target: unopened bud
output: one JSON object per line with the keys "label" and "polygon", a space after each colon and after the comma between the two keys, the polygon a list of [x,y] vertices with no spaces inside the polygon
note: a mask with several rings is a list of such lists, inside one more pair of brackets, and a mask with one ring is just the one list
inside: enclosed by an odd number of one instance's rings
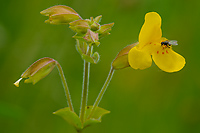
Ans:
{"label": "unopened bud", "polygon": [[89,28],[90,28],[87,20],[77,20],[75,21],[70,23],[69,25],[71,25],[68,27],[77,33],[80,34],[85,34]]}
{"label": "unopened bud", "polygon": [[88,29],[87,33],[86,34],[83,38],[85,39],[87,43],[92,44],[96,44],[97,46],[101,43],[98,42],[99,38],[98,37],[98,33],[94,33],[94,32]]}
{"label": "unopened bud", "polygon": [[91,25],[91,30],[93,31],[97,31],[99,28],[100,26],[101,25],[95,22]]}
{"label": "unopened bud", "polygon": [[61,5],[56,5],[58,6],[54,6],[46,9],[40,12],[42,15],[49,16],[49,19],[45,21],[46,23],[55,24],[67,24],[76,20],[81,19],[82,19],[76,11],[71,8],[67,6]]}
{"label": "unopened bud", "polygon": [[23,82],[27,83],[31,83],[35,84],[36,83],[40,80],[45,77],[52,71],[55,66],[57,62],[53,59],[51,58],[45,57],[43,58],[42,58],[33,63],[21,76],[22,77],[13,84],[18,87],[19,87],[19,82],[24,78],[28,78]]}
{"label": "unopened bud", "polygon": [[116,70],[122,69],[130,66],[128,60],[128,54],[131,49],[132,48],[138,44],[139,43],[133,43],[135,44],[130,44],[132,45],[127,46],[120,51],[112,63],[113,68]]}

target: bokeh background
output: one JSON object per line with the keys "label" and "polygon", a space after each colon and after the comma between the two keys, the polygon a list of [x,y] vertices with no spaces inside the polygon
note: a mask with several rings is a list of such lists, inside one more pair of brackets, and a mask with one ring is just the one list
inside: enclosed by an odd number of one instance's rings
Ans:
{"label": "bokeh background", "polygon": [[180,72],[170,74],[162,71],[154,64],[149,68],[145,70],[135,70],[131,68],[116,71],[110,84],[99,106],[111,111],[111,113],[103,117],[102,123],[85,129],[85,133],[172,133],[200,133],[200,71],[199,67],[200,63],[200,47],[199,43],[200,17],[200,2],[196,0],[192,1],[182,0],[86,0],[17,0],[1,0],[0,3],[0,133],[75,133],[75,130],[62,119],[51,113],[67,106],[66,100],[58,72],[55,68],[48,77],[40,81],[35,85],[21,83],[19,88],[15,87],[13,84],[20,76],[24,70],[36,60],[43,57],[50,57],[56,59],[63,67],[71,94],[75,110],[78,114],[81,98],[82,76],[83,62],[75,48],[75,40],[71,37],[75,34],[66,25],[55,25],[45,24],[44,21],[47,17],[41,15],[40,11],[54,5],[62,4],[70,6],[74,9],[84,18],[95,17],[98,15],[103,15],[101,24],[114,22],[115,24],[110,35],[102,39],[100,47],[94,49],[101,54],[101,61],[96,65],[91,65],[90,84],[89,98],[88,105],[93,104],[106,78],[109,71],[111,62],[122,48],[137,41],[139,32],[144,20],[145,13],[152,11],[158,12],[161,16],[163,21],[162,25],[163,35],[171,40],[178,40],[179,45],[172,48],[185,57],[187,64]]}

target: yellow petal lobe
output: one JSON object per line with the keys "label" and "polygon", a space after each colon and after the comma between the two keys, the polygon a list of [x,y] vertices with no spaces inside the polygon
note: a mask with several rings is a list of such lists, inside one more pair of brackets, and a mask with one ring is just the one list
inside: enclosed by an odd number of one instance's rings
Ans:
{"label": "yellow petal lobe", "polygon": [[139,36],[139,49],[143,48],[146,44],[148,44],[152,42],[158,42],[162,36],[161,23],[161,18],[159,14],[155,12],[150,12],[145,15],[145,21],[141,29]]}
{"label": "yellow petal lobe", "polygon": [[159,51],[152,53],[152,57],[156,65],[162,70],[166,72],[175,72],[180,70],[184,67],[186,62],[185,63],[185,58],[179,54],[175,52],[170,48],[168,48],[165,50]]}
{"label": "yellow petal lobe", "polygon": [[136,47],[134,47],[129,51],[128,56],[128,60],[131,67],[135,69],[145,69],[151,66],[152,62],[151,56],[148,51],[147,52],[144,48],[144,50],[140,50]]}
{"label": "yellow petal lobe", "polygon": [[15,82],[14,85],[17,87],[19,87],[19,82],[23,79],[21,78]]}

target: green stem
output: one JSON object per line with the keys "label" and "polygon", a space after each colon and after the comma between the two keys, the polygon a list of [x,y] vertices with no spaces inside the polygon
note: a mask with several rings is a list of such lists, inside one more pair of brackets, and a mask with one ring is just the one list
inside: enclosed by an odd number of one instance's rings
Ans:
{"label": "green stem", "polygon": [[64,73],[60,64],[57,62],[56,65],[57,63],[57,67],[61,78],[62,82],[65,92],[65,93],[67,100],[70,110],[74,112],[73,105],[72,103],[70,94],[67,84],[64,74]]}
{"label": "green stem", "polygon": [[89,115],[88,119],[91,118],[94,112],[101,100],[110,82],[114,73],[114,69],[115,70],[112,66],[110,70],[110,71],[106,80],[97,98],[94,104],[90,114]]}
{"label": "green stem", "polygon": [[[90,62],[88,62],[85,60],[84,59],[84,64],[83,77],[83,81],[82,96],[81,104],[80,115],[80,119],[83,124],[85,116],[85,111],[87,104],[88,95],[89,83],[90,66]],[[91,56],[90,55],[93,48],[92,46],[90,47],[89,48],[87,52],[87,55]]]}

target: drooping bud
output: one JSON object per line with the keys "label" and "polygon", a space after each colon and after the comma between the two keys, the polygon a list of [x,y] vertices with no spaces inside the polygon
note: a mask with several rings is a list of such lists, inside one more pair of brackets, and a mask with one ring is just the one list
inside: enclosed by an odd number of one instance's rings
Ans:
{"label": "drooping bud", "polygon": [[68,24],[71,25],[68,27],[77,33],[80,34],[85,34],[89,28],[90,28],[87,20],[78,20],[74,21]]}
{"label": "drooping bud", "polygon": [[91,45],[94,44],[98,46],[99,46],[100,42],[98,42],[99,38],[98,37],[98,33],[96,33],[92,31],[89,29],[88,28],[86,35],[83,37],[87,43]]}
{"label": "drooping bud", "polygon": [[55,24],[69,24],[69,23],[74,21],[77,20],[82,19],[78,13],[76,11],[69,7],[64,5],[56,5],[58,6],[54,6],[46,9],[40,12],[42,15],[49,16],[49,19],[45,21],[46,23]]}
{"label": "drooping bud", "polygon": [[28,78],[23,82],[27,83],[31,83],[35,84],[36,83],[40,80],[48,75],[53,69],[56,65],[57,61],[54,60],[54,59],[47,57],[43,57],[45,58],[42,58],[33,63],[21,76],[22,77],[13,84],[18,87],[19,87],[19,82],[24,78]]}
{"label": "drooping bud", "polygon": [[127,46],[120,51],[112,63],[112,67],[116,70],[122,69],[130,66],[128,62],[128,54],[131,49],[139,43],[135,43],[133,44],[132,44],[128,46]]}
{"label": "drooping bud", "polygon": [[105,35],[109,35],[110,34],[109,31],[110,33],[112,26],[113,28],[114,23],[112,23],[108,24],[102,25],[98,31],[98,33],[99,33],[101,38],[105,36]]}

